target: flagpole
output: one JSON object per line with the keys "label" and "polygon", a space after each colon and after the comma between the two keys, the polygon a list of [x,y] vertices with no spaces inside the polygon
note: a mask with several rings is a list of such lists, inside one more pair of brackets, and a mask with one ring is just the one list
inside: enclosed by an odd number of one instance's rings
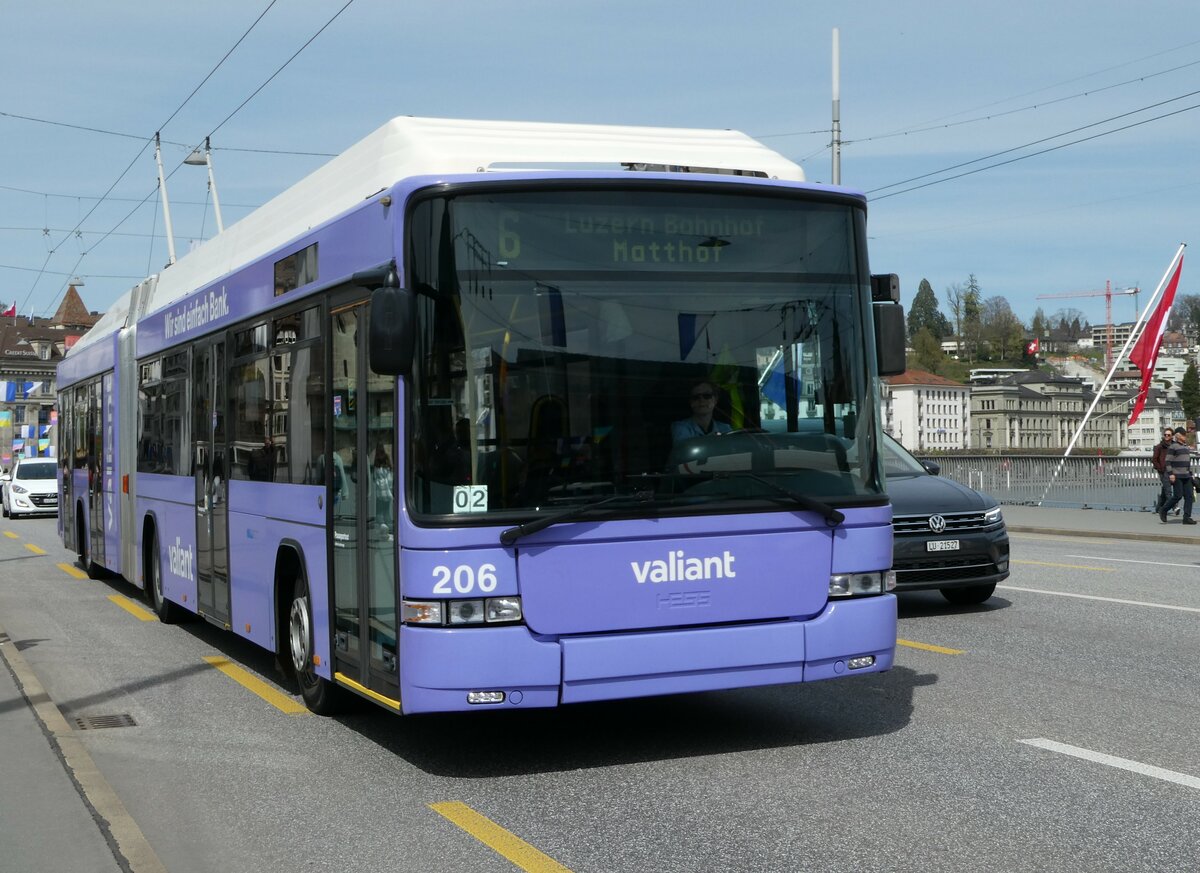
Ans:
{"label": "flagpole", "polygon": [[1092,413],[1102,397],[1117,368],[1136,338],[1149,313],[1156,304],[1175,267],[1186,248],[1186,243],[1181,243],[1153,294],[1137,320],[1119,355],[1114,360],[1113,366],[1096,392],[1093,400],[1079,426],[1069,443],[1042,495],[1036,505],[1041,506],[1054,482],[1064,466],[1067,458],[1081,435]]}

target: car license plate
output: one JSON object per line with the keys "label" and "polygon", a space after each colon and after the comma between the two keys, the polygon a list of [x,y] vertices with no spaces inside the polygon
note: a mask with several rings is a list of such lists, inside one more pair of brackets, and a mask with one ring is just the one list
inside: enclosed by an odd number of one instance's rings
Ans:
{"label": "car license plate", "polygon": [[928,541],[926,544],[927,551],[931,552],[946,551],[952,551],[957,550],[961,547],[959,540],[942,540],[938,541]]}

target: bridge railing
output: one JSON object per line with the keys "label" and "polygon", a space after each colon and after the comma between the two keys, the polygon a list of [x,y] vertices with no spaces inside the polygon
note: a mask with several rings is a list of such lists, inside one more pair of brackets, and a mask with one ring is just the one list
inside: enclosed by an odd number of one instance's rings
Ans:
{"label": "bridge railing", "polygon": [[1037,455],[938,455],[923,457],[940,465],[940,474],[994,497],[1002,503],[1067,507],[1088,506],[1098,508],[1144,510],[1151,508],[1161,483],[1147,456],[1102,457],[1085,455],[1068,457]]}

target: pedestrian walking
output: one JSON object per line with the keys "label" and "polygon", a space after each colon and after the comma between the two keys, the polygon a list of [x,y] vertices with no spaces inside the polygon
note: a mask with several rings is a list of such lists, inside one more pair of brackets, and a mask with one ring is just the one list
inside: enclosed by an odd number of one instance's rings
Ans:
{"label": "pedestrian walking", "polygon": [[1170,499],[1172,495],[1172,489],[1166,464],[1166,457],[1167,451],[1174,442],[1174,430],[1168,426],[1164,431],[1161,441],[1154,448],[1152,455],[1152,466],[1159,476],[1160,480],[1160,488],[1154,504],[1154,510],[1157,514]]}
{"label": "pedestrian walking", "polygon": [[1192,518],[1192,510],[1194,498],[1194,492],[1191,467],[1191,452],[1186,440],[1185,428],[1179,427],[1174,430],[1174,439],[1172,444],[1166,451],[1166,465],[1172,489],[1172,495],[1169,501],[1161,506],[1159,512],[1160,522],[1166,524],[1168,514],[1182,499],[1183,503],[1183,524],[1188,525],[1197,524]]}

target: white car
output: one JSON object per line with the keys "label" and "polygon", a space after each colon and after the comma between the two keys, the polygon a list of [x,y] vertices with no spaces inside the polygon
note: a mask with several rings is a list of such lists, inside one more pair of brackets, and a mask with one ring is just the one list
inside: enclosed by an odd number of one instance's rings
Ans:
{"label": "white car", "polygon": [[39,514],[58,514],[58,488],[56,462],[52,459],[42,458],[24,458],[17,461],[3,490],[2,507],[4,517]]}

